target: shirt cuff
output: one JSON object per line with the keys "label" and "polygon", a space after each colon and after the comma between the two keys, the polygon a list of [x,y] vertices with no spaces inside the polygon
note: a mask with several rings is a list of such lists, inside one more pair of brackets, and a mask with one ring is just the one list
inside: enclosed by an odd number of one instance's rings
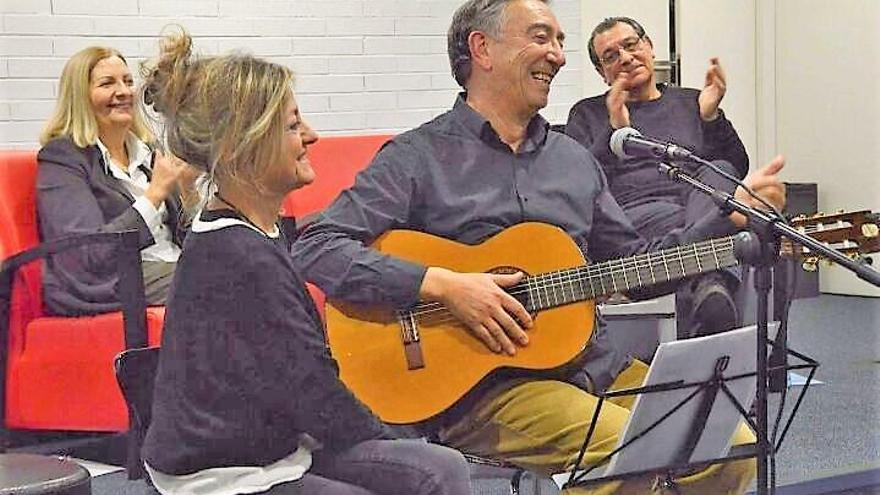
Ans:
{"label": "shirt cuff", "polygon": [[386,267],[382,276],[382,285],[389,288],[389,302],[396,308],[409,307],[415,304],[419,301],[419,291],[424,277],[427,270],[425,266],[401,259],[392,258]]}
{"label": "shirt cuff", "polygon": [[613,152],[610,146],[610,140],[615,130],[608,124],[604,130],[589,149],[600,164],[613,164],[615,161],[620,160]]}
{"label": "shirt cuff", "polygon": [[718,107],[718,115],[714,120],[710,121],[705,121],[701,120],[704,131],[709,134],[721,132],[729,127],[729,122],[726,118],[724,113],[722,109]]}
{"label": "shirt cuff", "polygon": [[141,216],[145,222],[154,238],[156,238],[158,232],[161,226],[162,222],[161,216],[158,209],[144,196],[140,196],[135,201],[132,206]]}

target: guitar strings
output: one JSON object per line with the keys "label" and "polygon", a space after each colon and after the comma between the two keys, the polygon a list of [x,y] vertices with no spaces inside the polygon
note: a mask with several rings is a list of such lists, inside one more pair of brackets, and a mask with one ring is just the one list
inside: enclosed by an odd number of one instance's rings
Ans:
{"label": "guitar strings", "polygon": [[[707,271],[702,269],[700,258],[711,253],[715,260],[715,269],[735,265],[739,261],[726,259],[733,253],[733,237],[725,237],[651,253],[645,253],[628,258],[556,271],[529,278],[524,282],[516,285],[521,288],[507,292],[513,296],[532,293],[536,294],[539,304],[543,301],[539,292],[545,291],[544,299],[549,307],[556,306],[581,299],[589,299],[583,283],[585,279],[591,284],[590,292],[593,298],[602,294],[618,291],[614,277],[618,272],[623,274],[625,290],[632,288],[626,276],[626,270],[646,260],[652,276],[652,285],[657,282],[652,272],[658,263],[650,258],[660,258],[660,265],[667,269],[670,261],[678,261],[682,268],[682,274],[674,276],[667,273],[667,278],[663,282],[684,277],[688,271],[685,264],[692,268],[696,267],[698,272]],[[436,324],[458,321],[440,302],[427,302],[420,304],[408,314],[423,321]],[[614,291],[608,291],[603,281],[604,277],[610,277]],[[569,285],[573,300],[567,302],[565,294],[565,285]],[[830,230],[806,227],[804,233],[817,232]],[[635,270],[639,287],[646,285],[641,280],[638,266]],[[599,281],[602,291],[597,293],[592,283],[594,279]],[[574,282],[581,286],[580,296],[575,295]],[[547,288],[560,288],[560,290],[547,293]],[[561,291],[562,304],[558,296]],[[723,262],[719,259],[719,255],[724,258]],[[552,295],[553,304],[549,303]],[[443,316],[439,320],[436,316]]]}
{"label": "guitar strings", "polygon": [[[514,290],[508,292],[513,296],[526,294],[537,295],[537,300],[541,300],[540,291],[552,287],[568,285],[573,286],[569,290],[576,300],[574,285],[576,281],[581,287],[580,293],[585,297],[587,293],[582,281],[585,277],[590,283],[593,297],[598,296],[592,284],[592,279],[598,279],[605,293],[608,293],[601,278],[609,275],[614,283],[614,274],[623,273],[626,290],[631,288],[625,274],[627,269],[643,264],[642,260],[647,261],[652,275],[658,258],[660,265],[667,269],[667,281],[677,278],[670,276],[668,268],[669,259],[679,262],[683,268],[681,276],[685,276],[688,270],[684,266],[686,262],[688,266],[701,269],[700,257],[711,254],[715,257],[716,270],[722,265],[729,266],[718,259],[718,253],[723,257],[732,253],[733,238],[729,236],[684,246],[680,246],[653,253],[645,253],[628,258],[613,260],[593,265],[587,265],[558,271],[529,278],[523,283],[519,283]],[[420,319],[426,319],[438,313],[444,316],[452,316],[448,309],[440,302],[426,302],[419,304],[407,313]],[[555,303],[560,304],[555,291],[552,295]],[[544,298],[549,303],[551,295],[547,293]],[[565,288],[562,292],[564,301]],[[639,282],[639,286],[645,285]],[[656,278],[652,277],[655,283]]]}
{"label": "guitar strings", "polygon": [[[544,298],[550,306],[551,294],[555,305],[559,304],[558,292],[547,293],[548,288],[556,288],[561,287],[562,299],[565,303],[565,285],[570,285],[569,291],[575,301],[587,295],[583,280],[589,281],[592,298],[609,292],[602,278],[609,278],[614,292],[619,291],[614,278],[614,274],[622,274],[625,290],[631,289],[626,273],[634,268],[639,287],[646,285],[642,281],[639,266],[646,264],[653,284],[657,282],[654,270],[657,265],[662,266],[666,272],[666,282],[681,277],[673,277],[669,270],[670,259],[680,263],[683,278],[688,271],[685,264],[692,268],[702,271],[701,257],[711,253],[714,257],[715,269],[736,264],[736,260],[722,262],[717,255],[728,256],[732,253],[733,237],[729,236],[676,247],[652,253],[644,253],[628,258],[607,261],[602,263],[571,268],[527,278],[524,283],[517,284],[516,289],[507,292],[513,296],[526,295],[537,295],[537,300],[541,302],[541,291],[545,292]],[[440,323],[456,319],[443,304],[438,302],[425,302],[417,305],[413,310],[400,312],[406,317],[424,320],[431,319],[433,323]],[[801,229],[801,233],[810,234],[839,228],[822,228],[810,225]],[[601,292],[597,292],[593,283],[594,279],[600,284]],[[575,282],[580,286],[580,297],[575,295]],[[442,320],[435,320],[432,316],[443,316]]]}
{"label": "guitar strings", "polygon": [[[652,270],[657,263],[650,258],[660,258],[660,263],[668,264],[670,258],[693,267],[692,260],[719,251],[722,256],[731,253],[732,238],[728,237],[682,247],[677,247],[652,254],[648,253],[635,256],[629,259],[613,260],[599,264],[576,267],[540,275],[527,279],[525,283],[516,284],[522,289],[508,291],[512,296],[520,295],[566,284],[573,285],[572,282],[581,282],[583,278],[582,272],[586,272],[589,279],[602,277],[615,274],[623,272],[627,290],[631,288],[625,276],[625,269],[640,264],[640,258],[648,261]],[[420,316],[445,308],[440,302],[426,302],[418,305],[413,313]],[[722,263],[719,259],[716,263],[716,269],[721,267]],[[666,280],[671,280],[677,277],[670,276]],[[593,296],[597,295],[595,290],[591,290]],[[555,293],[552,297],[559,303]],[[545,299],[549,300],[552,295],[547,295]],[[587,295],[582,288],[581,293]],[[574,295],[574,289],[569,289]]]}
{"label": "guitar strings", "polygon": [[[598,277],[588,274],[588,278],[597,278],[610,274],[617,273],[613,265],[623,267],[636,263],[632,261],[614,260],[601,264],[584,266],[542,275],[529,280],[524,284],[525,290],[516,290],[508,292],[515,295],[532,292],[538,295],[537,299],[541,304],[542,300],[539,291],[547,288],[566,284],[573,285],[572,279],[581,285],[581,295],[586,296],[581,280],[583,276],[571,274],[579,272],[589,272],[591,268],[600,273]],[[457,318],[444,306],[437,302],[421,303],[417,308],[422,308],[406,312],[410,317],[414,317],[426,324],[431,324],[435,325],[458,322]],[[662,263],[668,263],[667,258],[677,256],[682,257],[681,251],[685,250],[687,256],[682,260],[691,266],[696,256],[701,256],[711,253],[717,255],[719,250],[722,256],[732,254],[732,243],[715,242],[713,246],[703,246],[691,245],[685,248],[677,248],[664,251],[667,256],[663,256]],[[543,299],[547,301],[548,306],[557,306],[561,304],[556,292],[552,294],[553,304],[550,303],[551,295],[546,293]],[[725,264],[719,262],[715,268],[736,264],[735,260]],[[569,289],[575,301],[582,298],[575,295],[575,288]],[[562,304],[569,302],[565,300],[565,290],[562,289]],[[539,282],[529,287],[530,280],[539,280]],[[666,280],[672,280],[679,277],[670,277]],[[592,290],[593,298],[597,293]],[[657,257],[658,253],[649,256]]]}

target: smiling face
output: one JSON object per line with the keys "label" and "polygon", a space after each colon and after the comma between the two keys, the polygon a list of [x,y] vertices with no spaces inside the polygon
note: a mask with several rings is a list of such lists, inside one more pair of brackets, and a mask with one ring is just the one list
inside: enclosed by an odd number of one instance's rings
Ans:
{"label": "smiling face", "polygon": [[637,90],[654,85],[654,54],[652,44],[647,37],[640,38],[633,27],[627,23],[619,22],[610,29],[596,35],[593,41],[593,46],[600,61],[600,67],[596,69],[609,86],[619,77],[627,78],[626,89]]}
{"label": "smiling face", "polygon": [[133,106],[134,84],[132,75],[126,63],[117,55],[99,60],[91,71],[89,82],[89,93],[91,108],[98,124],[99,134],[103,135],[109,132],[121,129],[128,130],[134,122],[134,111]]}
{"label": "smiling face", "polygon": [[284,125],[282,141],[277,159],[269,166],[263,178],[263,186],[268,190],[281,195],[312,182],[315,178],[315,173],[311,166],[307,153],[307,148],[318,140],[318,136],[314,131],[301,117],[295,98],[292,94],[284,110]]}
{"label": "smiling face", "polygon": [[491,85],[499,91],[501,102],[514,112],[532,116],[547,105],[551,82],[559,70],[566,63],[563,51],[564,35],[555,16],[547,4],[538,0],[520,0],[508,3],[503,15],[504,22],[498,39],[489,39],[488,51],[491,62],[490,75]]}

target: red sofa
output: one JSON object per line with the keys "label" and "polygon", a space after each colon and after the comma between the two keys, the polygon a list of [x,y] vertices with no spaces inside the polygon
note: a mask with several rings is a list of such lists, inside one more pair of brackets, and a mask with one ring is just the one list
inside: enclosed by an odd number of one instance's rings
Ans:
{"label": "red sofa", "polygon": [[[113,358],[125,348],[122,316],[120,312],[77,318],[46,316],[43,311],[41,288],[41,262],[34,262],[17,271],[13,286],[7,322],[7,351],[5,373],[5,400],[3,429],[91,431],[111,432],[124,431],[128,428],[128,413],[114,375]],[[327,207],[341,190],[353,184],[355,174],[367,165],[377,151],[390,137],[386,135],[323,137],[309,149],[310,160],[318,175],[314,183],[292,193],[284,202],[284,214],[302,219]],[[36,155],[35,151],[0,151],[0,261],[36,246],[39,242],[35,203]],[[147,308],[148,345],[158,345],[164,316],[164,307]],[[323,307],[323,296],[317,288],[309,287],[319,307]]]}
{"label": "red sofa", "polygon": [[[7,323],[7,349],[5,375],[5,401],[3,428],[10,429],[91,431],[125,431],[128,427],[128,413],[114,376],[113,363],[114,356],[125,348],[122,313],[118,312],[86,317],[52,317],[44,314],[41,290],[41,262],[37,261],[17,271],[13,284]],[[32,151],[1,151],[0,159],[0,261],[36,246],[39,242],[35,203],[36,153]],[[147,313],[148,343],[158,344],[165,308],[148,308]]]}
{"label": "red sofa", "polygon": [[353,184],[355,175],[368,164],[376,153],[392,136],[388,135],[365,135],[363,136],[333,136],[320,138],[317,143],[309,147],[308,154],[312,166],[316,173],[316,178],[313,183],[288,195],[283,205],[283,213],[301,220],[321,211],[329,205],[340,192]]}

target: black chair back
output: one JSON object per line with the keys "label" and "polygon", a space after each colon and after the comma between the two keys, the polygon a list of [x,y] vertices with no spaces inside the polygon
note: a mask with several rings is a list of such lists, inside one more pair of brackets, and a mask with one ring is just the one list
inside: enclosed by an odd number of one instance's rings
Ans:
{"label": "black chair back", "polygon": [[130,425],[128,448],[127,470],[129,479],[138,479],[144,477],[144,472],[140,457],[140,449],[151,420],[154,383],[158,365],[159,351],[158,347],[127,349],[116,356],[114,364],[117,379],[129,409]]}

